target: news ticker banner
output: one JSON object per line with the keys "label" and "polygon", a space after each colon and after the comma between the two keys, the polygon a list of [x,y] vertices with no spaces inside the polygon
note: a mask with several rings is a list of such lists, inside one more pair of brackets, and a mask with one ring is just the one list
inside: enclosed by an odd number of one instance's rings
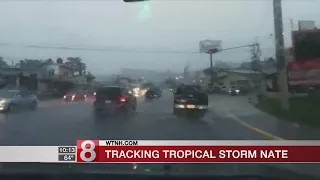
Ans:
{"label": "news ticker banner", "polygon": [[170,140],[155,140],[151,141],[147,140],[77,140],[77,146],[0,146],[0,162],[32,162],[55,163],[320,163],[320,153],[320,141],[315,140],[311,141],[288,140],[282,141],[270,141],[266,140],[254,141],[249,140],[245,141],[238,140],[220,141],[210,141]]}

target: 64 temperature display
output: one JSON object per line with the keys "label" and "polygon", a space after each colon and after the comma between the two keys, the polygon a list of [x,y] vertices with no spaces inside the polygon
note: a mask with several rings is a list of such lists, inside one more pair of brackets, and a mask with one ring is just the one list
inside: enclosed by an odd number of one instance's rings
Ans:
{"label": "64 temperature display", "polygon": [[75,162],[76,160],[76,147],[72,146],[62,146],[58,147],[58,161],[61,162]]}
{"label": "64 temperature display", "polygon": [[78,140],[77,143],[77,162],[98,162],[98,153],[97,151],[99,144],[98,140]]}

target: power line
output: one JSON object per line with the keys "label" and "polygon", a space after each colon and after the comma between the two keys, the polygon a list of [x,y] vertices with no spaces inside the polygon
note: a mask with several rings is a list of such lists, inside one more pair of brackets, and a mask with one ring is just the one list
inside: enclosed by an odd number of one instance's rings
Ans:
{"label": "power line", "polygon": [[[1,2],[120,2],[127,3],[122,0],[1,0]],[[141,1],[140,3],[145,2],[164,2],[162,1],[171,2],[196,2],[203,1],[207,2],[222,1],[220,0],[148,0],[144,1]],[[138,3],[140,2],[131,2],[134,3]],[[235,1],[233,0],[229,0],[230,1]],[[224,1],[228,1],[228,0],[224,0]]]}
{"label": "power line", "polygon": [[[151,50],[139,49],[135,49],[115,48],[96,48],[82,47],[78,47],[58,46],[49,46],[31,45],[23,45],[19,47],[26,48],[45,49],[51,49],[64,50],[86,51],[99,51],[118,52],[116,51],[123,52],[135,52],[152,53],[156,53],[175,54],[207,54],[194,51],[177,51],[157,50]],[[221,51],[225,51],[242,48],[249,47],[253,45],[242,45],[244,46],[239,46],[222,49]],[[10,46],[13,44],[6,43],[2,43],[1,46]]]}
{"label": "power line", "polygon": [[32,48],[45,49],[52,49],[69,50],[86,51],[109,51],[113,52],[117,51],[132,52],[137,52],[154,53],[165,53],[182,54],[200,54],[200,52],[184,51],[172,51],[154,50],[133,49],[109,48],[88,48],[74,47],[56,46],[57,47],[51,46],[43,46],[29,45],[24,47],[28,48]]}

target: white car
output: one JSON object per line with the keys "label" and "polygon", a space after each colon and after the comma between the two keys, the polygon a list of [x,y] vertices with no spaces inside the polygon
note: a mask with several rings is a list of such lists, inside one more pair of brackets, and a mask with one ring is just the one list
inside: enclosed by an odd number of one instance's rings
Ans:
{"label": "white car", "polygon": [[0,111],[4,111],[13,112],[17,111],[18,109],[22,109],[27,108],[36,109],[38,104],[38,97],[29,91],[25,90],[3,90],[1,91],[0,92]]}

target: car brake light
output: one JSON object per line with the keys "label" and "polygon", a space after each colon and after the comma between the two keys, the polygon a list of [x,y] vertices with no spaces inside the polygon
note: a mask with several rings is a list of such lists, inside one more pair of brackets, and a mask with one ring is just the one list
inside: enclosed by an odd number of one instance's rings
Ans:
{"label": "car brake light", "polygon": [[96,102],[96,98],[94,96],[93,101],[94,102]]}
{"label": "car brake light", "polygon": [[120,102],[126,102],[126,99],[123,97],[121,97],[120,100]]}

